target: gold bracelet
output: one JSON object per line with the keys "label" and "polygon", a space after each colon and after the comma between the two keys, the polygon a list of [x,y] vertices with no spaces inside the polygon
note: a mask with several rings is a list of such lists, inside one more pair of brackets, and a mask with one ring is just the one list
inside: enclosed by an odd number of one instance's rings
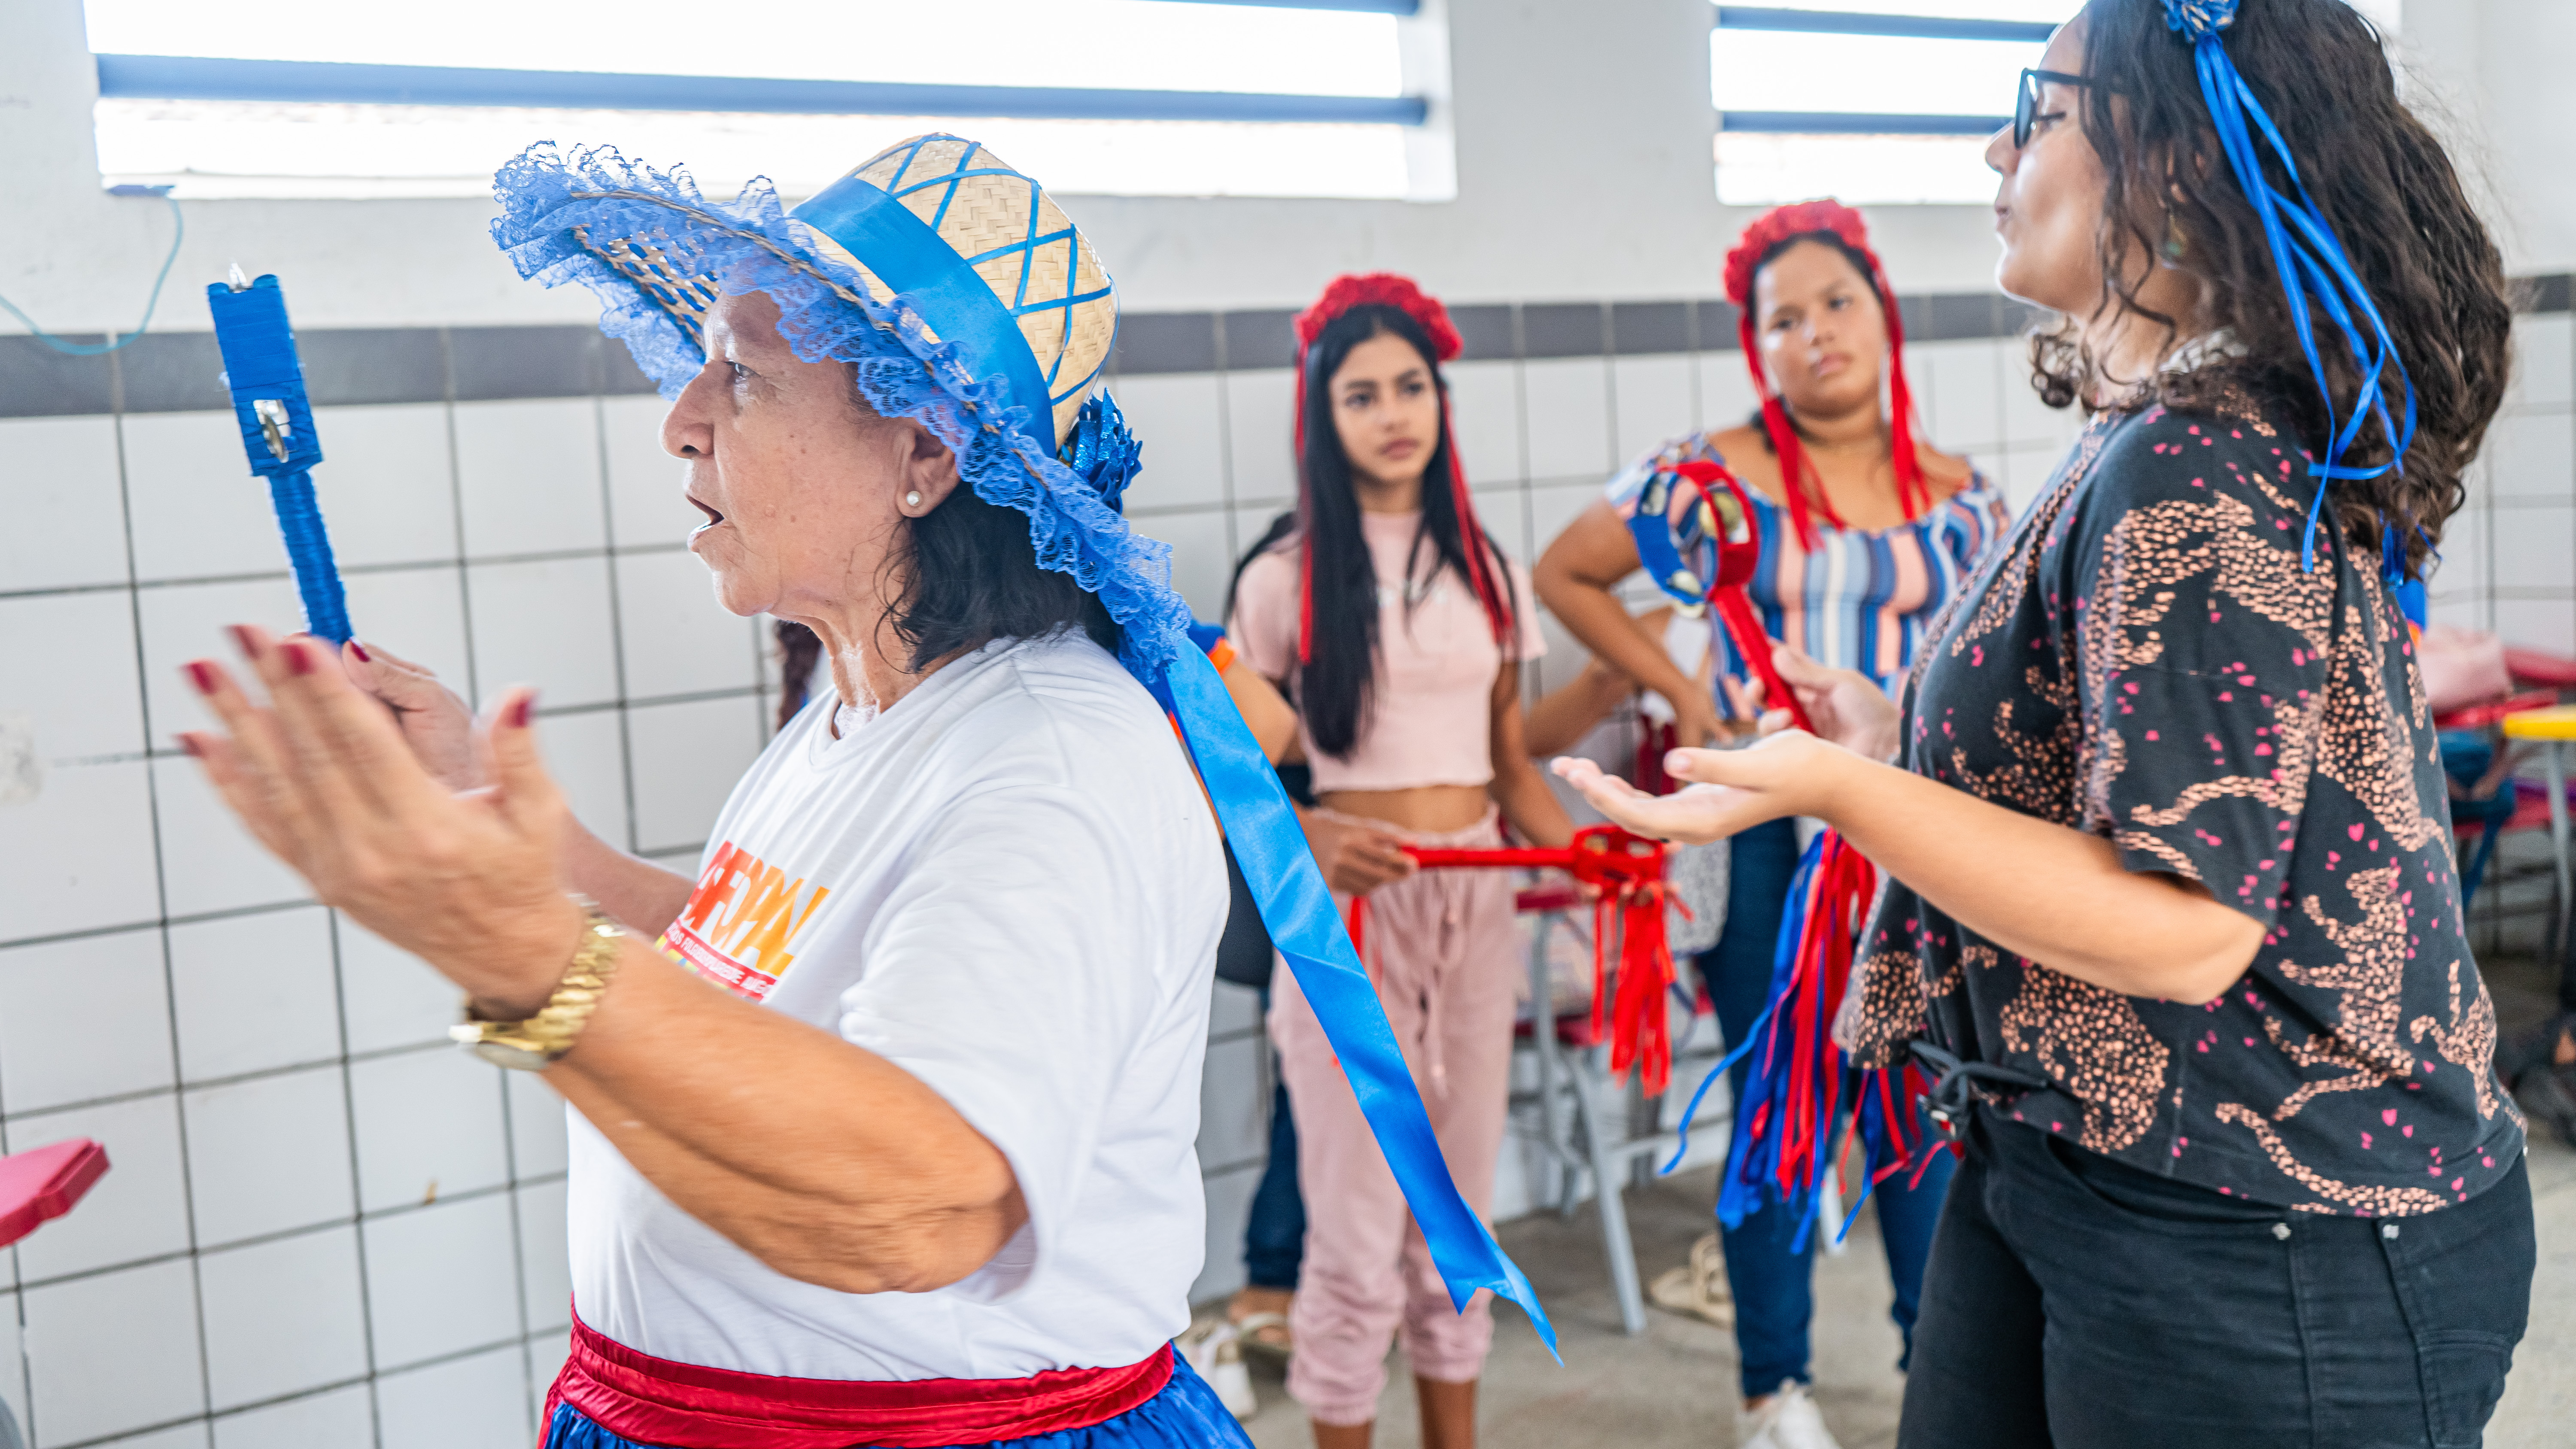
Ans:
{"label": "gold bracelet", "polygon": [[571,897],[586,913],[579,944],[560,982],[543,1007],[522,1021],[497,1021],[484,1018],[467,999],[464,1023],[451,1028],[450,1037],[483,1059],[501,1067],[518,1070],[543,1070],[568,1052],[598,1004],[619,963],[623,930],[590,899],[577,895]]}

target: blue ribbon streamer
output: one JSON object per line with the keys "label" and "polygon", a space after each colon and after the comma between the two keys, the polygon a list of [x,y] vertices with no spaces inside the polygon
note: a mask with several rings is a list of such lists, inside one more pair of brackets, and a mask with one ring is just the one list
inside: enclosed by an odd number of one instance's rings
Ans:
{"label": "blue ribbon streamer", "polygon": [[1050,455],[1057,451],[1052,403],[1046,380],[1016,319],[991,288],[935,230],[890,193],[853,175],[836,182],[793,210],[793,217],[829,237],[910,304],[979,380],[998,374],[1006,380],[1012,399],[1027,413],[1020,430]]}
{"label": "blue ribbon streamer", "polygon": [[[241,291],[219,283],[208,286],[207,295],[230,394],[251,472],[267,478],[284,545],[293,568],[310,633],[338,645],[351,638],[344,592],[310,477],[311,468],[322,460],[291,325],[276,277],[265,274]],[[260,403],[283,408],[283,423],[261,416]]]}
{"label": "blue ribbon streamer", "polygon": [[[1805,919],[1807,899],[1816,887],[1823,840],[1821,834],[1802,852],[1786,903],[1782,929],[1775,942],[1774,965],[1762,1031],[1748,1034],[1745,1046],[1767,1042],[1773,1049],[1754,1061],[1743,1098],[1735,1104],[1729,1157],[1721,1182],[1716,1214],[1731,1229],[1762,1207],[1766,1184],[1776,1177],[1781,1145],[1776,1129],[1756,1136],[1751,1123],[1770,1105],[1770,1117],[1777,1118],[1786,1084],[1776,1068],[1795,1045],[1778,1039],[1768,1020],[1786,995],[1795,972],[1800,923]],[[1828,1131],[1818,1133],[1819,1151],[1832,1134]],[[1802,1220],[1798,1242],[1803,1247],[1806,1229]]]}
{"label": "blue ribbon streamer", "polygon": [[1318,1019],[1410,1208],[1455,1306],[1462,1311],[1476,1290],[1485,1289],[1520,1306],[1553,1356],[1558,1351],[1553,1328],[1528,1281],[1461,1196],[1446,1165],[1419,1093],[1371,982],[1348,937],[1282,786],[1210,661],[1198,649],[1182,650],[1156,692],[1172,709],[1269,932]]}
{"label": "blue ribbon streamer", "polygon": [[[2326,493],[2334,480],[2375,478],[2399,467],[2411,444],[2417,423],[2414,391],[2386,323],[2303,180],[2287,143],[2228,55],[2220,34],[2235,20],[2235,0],[2166,0],[2167,24],[2193,44],[2195,69],[2223,151],[2264,232],[2299,343],[2326,412],[2328,444],[2313,469],[2318,485],[2302,540],[2302,568],[2313,568]],[[2342,332],[2361,378],[2350,416],[2340,422],[2314,333],[2311,299]],[[2391,444],[2391,461],[2365,468],[2341,462],[2374,418]],[[2401,394],[2402,421],[2392,422],[2382,377],[2393,366]],[[2275,187],[2265,171],[2267,149],[2291,185],[2289,195]]]}

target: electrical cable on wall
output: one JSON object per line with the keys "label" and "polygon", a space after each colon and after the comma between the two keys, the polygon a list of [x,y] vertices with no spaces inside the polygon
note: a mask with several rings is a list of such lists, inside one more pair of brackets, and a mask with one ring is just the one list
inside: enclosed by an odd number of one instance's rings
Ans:
{"label": "electrical cable on wall", "polygon": [[101,344],[70,343],[44,330],[31,317],[4,296],[0,296],[0,307],[19,320],[36,340],[57,352],[75,356],[95,356],[117,351],[141,337],[148,328],[164,284],[184,240],[184,215],[167,185],[148,186],[127,184],[108,188],[108,195],[155,195],[167,203],[174,219],[174,234],[170,249],[154,280],[138,327],[120,337],[110,334],[110,340]]}

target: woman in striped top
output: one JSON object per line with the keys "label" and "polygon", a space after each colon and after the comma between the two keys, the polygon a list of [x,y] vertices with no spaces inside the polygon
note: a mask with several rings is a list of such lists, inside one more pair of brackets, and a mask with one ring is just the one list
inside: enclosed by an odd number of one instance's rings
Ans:
{"label": "woman in striped top", "polygon": [[[1890,689],[1908,666],[1921,636],[2010,518],[2001,496],[1964,461],[1918,442],[1894,299],[1856,213],[1828,200],[1777,209],[1754,222],[1727,259],[1727,283],[1763,408],[1743,426],[1687,433],[1637,460],[1548,547],[1533,575],[1546,606],[1597,656],[1674,704],[1679,744],[1704,746],[1751,731],[1742,689],[1749,672],[1710,613],[1718,689],[1695,685],[1657,644],[1631,625],[1617,588],[1641,567],[1628,521],[1649,478],[1690,460],[1720,461],[1749,486],[1763,557],[1747,591],[1792,681],[1819,665],[1858,671]],[[1723,1234],[1752,1446],[1764,1449],[1827,1449],[1834,1443],[1808,1397],[1812,1243],[1794,1253],[1799,1221],[1775,1202]],[[1729,1040],[1739,1042],[1762,1011],[1799,846],[1794,822],[1782,819],[1733,837],[1728,913],[1720,942],[1697,962]],[[1951,1163],[1946,1153],[1910,1191],[1902,1178],[1882,1183],[1875,1194],[1896,1295],[1893,1317],[1909,1335],[1929,1243]],[[1672,521],[1686,560],[1708,544],[1678,496]],[[1740,1100],[1746,1071],[1739,1062],[1731,1080]]]}

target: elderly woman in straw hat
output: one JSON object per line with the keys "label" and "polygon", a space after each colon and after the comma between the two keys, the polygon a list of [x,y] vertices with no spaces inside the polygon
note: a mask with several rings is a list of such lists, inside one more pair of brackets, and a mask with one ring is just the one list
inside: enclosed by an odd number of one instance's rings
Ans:
{"label": "elderly woman in straw hat", "polygon": [[[1172,1351],[1205,1235],[1194,1143],[1212,961],[1229,900],[1215,804],[1283,948],[1328,999],[1360,1000],[1366,978],[1316,941],[1330,905],[1285,805],[1168,585],[1167,550],[1130,533],[1115,510],[1137,450],[1096,381],[1115,330],[1115,298],[1090,246],[1038,187],[968,140],[928,135],[891,148],[787,215],[764,184],[727,206],[609,153],[533,148],[499,175],[496,236],[526,276],[586,283],[672,405],[663,436],[706,523],[691,540],[727,610],[799,620],[825,641],[836,687],[783,730],[727,801],[694,879],[620,854],[576,824],[535,752],[528,689],[507,692],[479,732],[435,681],[382,652],[237,631],[267,705],[208,660],[187,667],[225,727],[187,740],[233,808],[330,903],[425,959],[468,993],[460,1040],[503,1066],[542,1069],[571,1103],[572,1352],[548,1406],[547,1444],[585,1449],[989,1444],[1046,1435],[1052,1445],[1243,1444],[1235,1421]],[[1403,1070],[1385,1022],[1342,1010],[1354,1070]],[[1516,1275],[1478,1232],[1449,1238],[1465,1294]],[[1435,1221],[1455,1188],[1413,1175]]]}

